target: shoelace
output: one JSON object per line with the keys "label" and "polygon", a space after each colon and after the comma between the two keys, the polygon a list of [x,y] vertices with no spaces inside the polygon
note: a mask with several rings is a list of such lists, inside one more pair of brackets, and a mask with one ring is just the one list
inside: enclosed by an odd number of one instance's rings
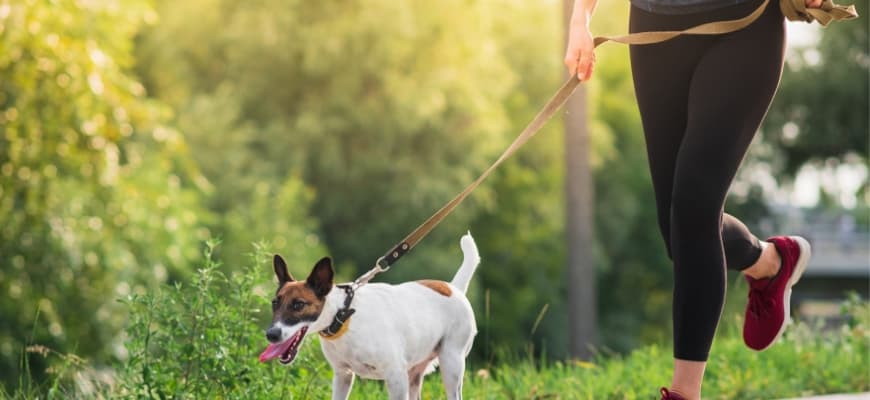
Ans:
{"label": "shoelace", "polygon": [[750,314],[756,318],[763,318],[768,316],[774,305],[773,299],[765,294],[766,288],[763,289],[751,288],[749,293],[748,308]]}

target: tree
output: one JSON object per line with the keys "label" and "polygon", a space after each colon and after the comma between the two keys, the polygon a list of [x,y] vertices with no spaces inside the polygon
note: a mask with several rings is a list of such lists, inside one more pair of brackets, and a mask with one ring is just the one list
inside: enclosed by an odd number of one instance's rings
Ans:
{"label": "tree", "polygon": [[[595,258],[591,256],[595,247],[594,228],[594,189],[590,156],[586,87],[580,86],[566,104],[565,129],[565,148],[566,172],[565,176],[567,257],[570,354],[574,357],[586,359],[592,355],[592,347],[597,343],[596,287]],[[569,29],[573,0],[564,0],[565,20],[565,30]]]}
{"label": "tree", "polygon": [[151,13],[144,2],[129,0],[112,3],[61,1],[0,2],[0,237],[0,290],[13,301],[0,302],[0,374],[6,384],[17,384],[23,356],[37,379],[44,373],[44,359],[22,354],[24,346],[35,343],[103,361],[117,355],[124,316],[115,298],[143,292],[168,279],[181,279],[188,273],[190,262],[198,256],[199,240],[209,233],[199,228],[203,212],[198,200],[206,186],[190,161],[187,145],[179,133],[164,124],[166,108],[145,96],[142,86],[130,75],[132,38]]}
{"label": "tree", "polygon": [[[789,54],[780,87],[764,125],[764,138],[778,149],[780,158],[779,169],[791,175],[806,163],[835,159],[841,162],[849,155],[857,155],[862,162],[866,163],[870,141],[867,111],[870,107],[870,43],[867,24],[859,20],[835,23],[821,31],[818,45],[799,47]],[[870,9],[868,0],[856,0],[855,5],[863,19]]]}

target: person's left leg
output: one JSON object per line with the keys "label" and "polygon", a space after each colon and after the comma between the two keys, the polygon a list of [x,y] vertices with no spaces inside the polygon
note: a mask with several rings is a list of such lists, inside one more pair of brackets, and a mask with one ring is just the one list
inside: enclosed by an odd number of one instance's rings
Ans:
{"label": "person's left leg", "polygon": [[774,277],[779,271],[782,264],[782,258],[774,244],[757,239],[751,232],[739,219],[726,213],[723,217],[723,227],[722,231],[723,245],[725,251],[727,268],[733,270],[739,271],[744,275],[753,279],[762,279]]}
{"label": "person's left leg", "polygon": [[[671,212],[671,242],[675,268],[674,309],[675,371],[671,389],[691,399],[700,397],[700,384],[724,301],[726,260],[725,247],[734,243],[723,243],[724,218],[723,209],[728,189],[775,92],[781,74],[785,39],[783,18],[774,4],[758,21],[744,30],[721,36],[700,61],[693,76],[689,100],[689,114],[686,133],[677,162]],[[726,264],[754,263],[763,252],[750,244],[746,260],[731,259]],[[759,245],[747,230],[746,243]]]}

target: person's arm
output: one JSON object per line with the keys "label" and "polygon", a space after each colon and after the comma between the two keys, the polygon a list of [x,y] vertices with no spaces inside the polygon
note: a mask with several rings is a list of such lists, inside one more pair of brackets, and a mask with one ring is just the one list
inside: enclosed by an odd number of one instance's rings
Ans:
{"label": "person's arm", "polygon": [[568,43],[564,62],[568,69],[569,74],[576,74],[578,78],[582,81],[588,80],[591,76],[594,66],[595,59],[593,39],[589,27],[590,20],[598,0],[574,0],[572,15],[569,24]]}

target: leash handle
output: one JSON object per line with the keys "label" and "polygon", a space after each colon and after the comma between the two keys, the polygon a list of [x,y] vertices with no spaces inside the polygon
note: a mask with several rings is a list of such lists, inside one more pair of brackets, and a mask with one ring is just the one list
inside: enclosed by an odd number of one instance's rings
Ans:
{"label": "leash handle", "polygon": [[824,0],[820,8],[807,8],[803,0],[781,0],[780,4],[780,8],[784,16],[791,21],[802,21],[810,23],[814,21],[818,22],[821,26],[827,26],[831,21],[847,20],[857,18],[858,15],[854,5],[845,6],[836,4],[831,0]]}
{"label": "leash handle", "polygon": [[[448,215],[504,161],[512,155],[542,128],[546,123],[570,97],[581,82],[575,75],[570,77],[550,99],[543,108],[493,164],[482,173],[479,177],[390,250],[377,260],[373,268],[354,282],[358,285],[364,284],[377,274],[387,270],[418,243]],[[733,20],[706,23],[681,31],[665,31],[643,32],[617,36],[601,36],[593,39],[595,47],[609,41],[632,45],[642,45],[660,43],[682,35],[720,35],[740,30],[751,24],[761,16],[771,0],[764,0],[762,4],[747,16]]]}

